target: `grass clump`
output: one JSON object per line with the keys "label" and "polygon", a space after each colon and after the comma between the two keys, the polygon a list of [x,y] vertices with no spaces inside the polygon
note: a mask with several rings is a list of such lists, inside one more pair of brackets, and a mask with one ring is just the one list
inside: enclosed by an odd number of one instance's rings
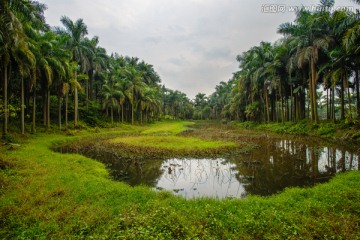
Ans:
{"label": "grass clump", "polygon": [[200,149],[208,149],[228,147],[233,147],[237,145],[232,142],[211,141],[205,140],[200,139],[192,137],[172,136],[131,136],[129,137],[124,137],[116,138],[111,140],[112,143],[123,143],[129,145],[140,147],[150,147],[170,149],[175,150],[179,150],[190,151]]}
{"label": "grass clump", "polygon": [[194,122],[186,121],[168,121],[170,120],[163,122],[159,122],[152,124],[150,128],[145,129],[147,130],[142,131],[142,134],[147,135],[175,135],[180,133],[186,130],[191,126],[195,123]]}

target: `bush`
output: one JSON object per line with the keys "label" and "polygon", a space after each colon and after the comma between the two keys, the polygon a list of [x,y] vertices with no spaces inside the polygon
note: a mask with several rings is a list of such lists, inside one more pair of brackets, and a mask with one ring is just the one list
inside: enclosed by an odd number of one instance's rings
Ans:
{"label": "bush", "polygon": [[326,136],[330,135],[334,133],[335,133],[335,125],[332,123],[325,123],[320,125],[316,132],[317,134],[323,136],[323,135]]}
{"label": "bush", "polygon": [[240,128],[249,129],[253,129],[258,125],[254,122],[248,121],[244,122],[242,122],[237,124]]}
{"label": "bush", "polygon": [[2,140],[6,142],[7,143],[16,143],[16,138],[12,135],[8,133],[8,134],[2,136]]}

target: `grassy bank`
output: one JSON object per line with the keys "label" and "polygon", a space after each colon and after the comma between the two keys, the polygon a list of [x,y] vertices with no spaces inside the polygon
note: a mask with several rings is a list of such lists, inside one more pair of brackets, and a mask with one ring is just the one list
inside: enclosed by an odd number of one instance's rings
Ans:
{"label": "grassy bank", "polygon": [[340,139],[343,140],[356,142],[360,142],[360,123],[348,123],[342,122],[336,123],[325,121],[316,124],[306,121],[301,121],[296,123],[294,122],[276,123],[262,124],[251,122],[244,122],[236,124],[241,128],[248,129],[266,131],[283,134],[283,133],[288,134],[308,136],[313,136],[336,140]]}
{"label": "grassy bank", "polygon": [[360,174],[355,171],[339,175],[329,182],[307,189],[289,189],[278,195],[266,198],[251,196],[243,200],[231,199],[222,200],[208,199],[187,200],[173,196],[167,192],[155,192],[146,187],[130,187],[125,184],[111,180],[103,164],[77,154],[61,154],[49,150],[56,143],[62,143],[96,136],[100,138],[110,135],[128,137],[133,134],[155,137],[167,135],[172,136],[186,130],[188,123],[176,122],[172,124],[160,123],[145,127],[132,127],[127,125],[111,130],[94,130],[75,132],[72,137],[59,134],[39,134],[19,142],[20,146],[3,145],[0,150],[0,236],[6,239],[62,239],[67,238],[144,239],[259,239],[265,238],[278,239],[290,238],[291,239],[336,238],[357,239],[360,235]]}

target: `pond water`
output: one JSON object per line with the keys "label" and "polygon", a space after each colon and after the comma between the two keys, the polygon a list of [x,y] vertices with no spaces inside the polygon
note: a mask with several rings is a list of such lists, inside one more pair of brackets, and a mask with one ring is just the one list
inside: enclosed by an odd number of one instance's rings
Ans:
{"label": "pond water", "polygon": [[[164,189],[186,198],[203,197],[226,198],[241,198],[253,194],[265,196],[280,192],[288,187],[303,187],[312,186],[317,183],[324,182],[328,180],[337,173],[352,170],[360,170],[359,155],[345,146],[337,146],[323,145],[317,140],[300,140],[280,139],[267,137],[252,139],[253,143],[257,144],[258,148],[246,154],[236,155],[227,158],[209,159],[184,159],[150,160],[146,161],[140,160],[120,160],[110,154],[97,154],[93,156],[88,151],[82,154],[99,160],[106,164],[112,176],[116,180],[126,182],[133,186],[140,185],[147,185],[158,190]],[[66,152],[66,148],[61,150]]]}
{"label": "pond water", "polygon": [[170,159],[163,162],[160,169],[162,169],[162,173],[157,180],[156,185],[156,189],[164,189],[171,190],[176,194],[188,198],[201,197],[205,196],[221,198],[226,197],[242,197],[245,193],[244,184],[237,179],[238,172],[236,164],[231,163],[224,159]]}

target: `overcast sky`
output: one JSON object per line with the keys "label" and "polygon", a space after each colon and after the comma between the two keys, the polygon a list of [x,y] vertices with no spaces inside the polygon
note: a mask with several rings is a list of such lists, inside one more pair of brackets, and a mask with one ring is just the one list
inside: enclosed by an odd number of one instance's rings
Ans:
{"label": "overcast sky", "polygon": [[[320,0],[313,1],[309,0],[299,1],[292,0],[272,1],[266,0],[107,0],[39,0],[47,5],[48,9],[45,13],[47,23],[53,26],[61,26],[60,17],[65,15],[75,21],[81,17],[88,26],[89,37],[96,35],[100,38],[100,46],[105,47],[108,53],[116,52],[122,55],[137,57],[154,66],[166,87],[184,92],[192,99],[199,92],[209,95],[214,92],[215,86],[222,81],[228,81],[239,67],[235,56],[264,41],[274,42],[282,37],[276,33],[278,27],[281,23],[294,21],[295,15],[291,10],[292,6],[314,7],[319,4]],[[337,0],[335,5],[354,7],[356,6],[351,0]]]}

